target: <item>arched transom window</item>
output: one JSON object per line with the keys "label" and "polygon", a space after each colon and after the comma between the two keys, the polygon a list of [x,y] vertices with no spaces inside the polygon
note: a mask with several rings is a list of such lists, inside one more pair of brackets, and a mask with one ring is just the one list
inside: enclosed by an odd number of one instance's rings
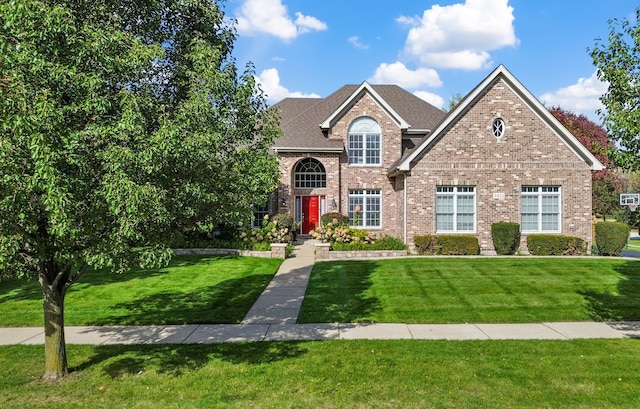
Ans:
{"label": "arched transom window", "polygon": [[324,166],[317,160],[313,158],[306,158],[300,161],[299,161],[295,168],[294,175],[294,184],[295,188],[326,188],[326,174]]}
{"label": "arched transom window", "polygon": [[348,141],[348,160],[350,165],[381,165],[381,160],[380,156],[381,148],[381,128],[377,122],[373,119],[368,117],[361,117],[352,122],[349,128]]}

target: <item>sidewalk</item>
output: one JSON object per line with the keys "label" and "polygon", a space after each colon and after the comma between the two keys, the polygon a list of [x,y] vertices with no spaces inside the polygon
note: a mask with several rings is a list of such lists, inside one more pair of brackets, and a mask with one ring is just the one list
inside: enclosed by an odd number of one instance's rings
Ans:
{"label": "sidewalk", "polygon": [[[376,339],[380,340],[403,339],[444,340],[557,340],[607,338],[640,338],[640,322],[570,322],[515,324],[362,324],[344,323],[296,324],[314,261],[314,245],[308,243],[296,246],[292,257],[285,260],[272,280],[247,314],[241,324],[139,326],[65,327],[65,336],[67,344],[88,344],[99,345],[122,344],[154,344],[167,343],[190,344],[236,342],[289,341]],[[40,327],[15,327],[11,328],[0,328],[0,345],[12,345],[16,344],[31,345],[44,343],[44,329]]]}
{"label": "sidewalk", "polygon": [[[241,324],[154,326],[65,327],[66,344],[112,345],[117,344],[196,344],[238,342],[337,340],[354,340],[358,339],[381,340],[398,340],[402,339],[431,340],[547,340],[640,338],[640,322],[617,322],[613,323],[591,322],[562,322],[558,323],[515,324],[301,324]],[[44,332],[42,328],[23,327],[21,328],[0,328],[0,345],[32,345],[44,343]]]}

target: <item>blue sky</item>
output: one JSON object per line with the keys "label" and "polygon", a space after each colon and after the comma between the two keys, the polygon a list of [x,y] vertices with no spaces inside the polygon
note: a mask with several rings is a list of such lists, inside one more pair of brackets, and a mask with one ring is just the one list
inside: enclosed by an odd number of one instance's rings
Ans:
{"label": "blue sky", "polygon": [[359,84],[366,80],[372,84],[396,84],[439,107],[447,107],[449,99],[458,94],[465,95],[499,64],[503,64],[536,96],[548,106],[559,106],[600,122],[594,111],[600,107],[599,96],[606,91],[606,85],[598,81],[587,49],[594,46],[596,38],[607,39],[609,31],[608,19],[634,19],[636,4],[627,0],[469,0],[446,1],[420,0],[227,0],[223,5],[227,17],[237,20],[238,37],[233,54],[241,66],[251,61],[255,66],[257,76],[271,104],[289,96],[308,96],[325,97],[345,84]]}

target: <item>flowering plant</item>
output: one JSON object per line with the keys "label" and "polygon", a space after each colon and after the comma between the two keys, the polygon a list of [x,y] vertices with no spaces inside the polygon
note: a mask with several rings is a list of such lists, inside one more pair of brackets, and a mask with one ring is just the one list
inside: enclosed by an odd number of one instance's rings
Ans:
{"label": "flowering plant", "polygon": [[368,232],[363,230],[359,230],[336,222],[330,222],[311,231],[310,235],[315,239],[330,243],[349,243],[354,242],[371,243],[375,242],[374,238],[370,236]]}
{"label": "flowering plant", "polygon": [[291,234],[290,227],[285,226],[280,224],[278,219],[272,219],[266,214],[263,221],[263,226],[260,228],[256,228],[246,231],[239,232],[239,240],[248,244],[265,243],[287,243],[291,241]]}

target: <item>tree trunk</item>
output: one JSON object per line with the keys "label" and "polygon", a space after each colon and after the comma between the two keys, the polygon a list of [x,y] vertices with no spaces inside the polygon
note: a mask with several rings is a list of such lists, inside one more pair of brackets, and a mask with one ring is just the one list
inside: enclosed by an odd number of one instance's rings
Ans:
{"label": "tree trunk", "polygon": [[60,289],[53,285],[43,284],[45,329],[45,372],[43,376],[43,380],[53,380],[61,378],[68,373],[68,368],[64,330],[64,303],[65,291]]}

